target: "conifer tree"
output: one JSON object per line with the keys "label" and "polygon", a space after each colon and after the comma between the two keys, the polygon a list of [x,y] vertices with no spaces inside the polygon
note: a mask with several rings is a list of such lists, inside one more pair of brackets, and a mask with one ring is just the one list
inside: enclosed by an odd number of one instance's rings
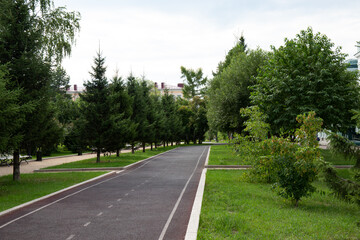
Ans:
{"label": "conifer tree", "polygon": [[112,80],[110,87],[110,91],[111,117],[113,125],[111,133],[111,136],[109,140],[109,144],[108,148],[117,152],[117,157],[120,151],[134,134],[136,128],[136,124],[132,123],[130,118],[132,114],[132,98],[128,94],[125,84],[121,77],[116,74]]}
{"label": "conifer tree", "polygon": [[44,143],[50,139],[45,132],[48,127],[42,128],[40,126],[49,126],[56,127],[53,121],[53,116],[52,111],[49,105],[49,90],[51,79],[50,75],[51,71],[51,64],[55,61],[59,65],[62,58],[70,53],[75,34],[79,28],[79,17],[78,13],[65,12],[65,8],[55,8],[52,0],[31,0],[27,1],[23,0],[2,0],[0,11],[0,64],[7,64],[9,71],[9,81],[5,88],[11,91],[16,91],[21,88],[21,95],[18,99],[18,104],[26,111],[22,111],[25,120],[16,130],[15,135],[22,135],[22,140],[18,148],[13,150],[13,180],[20,180],[20,166],[19,161],[20,149],[26,149],[28,153],[32,152],[35,147],[41,147]]}
{"label": "conifer tree", "polygon": [[110,95],[109,85],[106,76],[105,58],[101,54],[100,49],[94,59],[94,65],[92,66],[91,79],[84,84],[85,88],[85,92],[81,96],[83,103],[81,107],[81,114],[85,121],[84,131],[84,136],[90,146],[95,147],[97,154],[97,158],[96,162],[99,163],[101,151],[107,146],[109,137],[111,135],[112,121],[110,112],[111,110],[109,95]]}

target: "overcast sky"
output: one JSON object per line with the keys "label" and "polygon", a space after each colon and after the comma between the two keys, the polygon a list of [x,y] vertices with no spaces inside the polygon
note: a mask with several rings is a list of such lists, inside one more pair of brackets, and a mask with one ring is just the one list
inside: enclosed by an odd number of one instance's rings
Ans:
{"label": "overcast sky", "polygon": [[80,32],[70,57],[64,60],[63,64],[71,78],[70,84],[82,85],[85,80],[90,80],[89,72],[93,63],[93,59],[100,46],[104,57],[106,57],[107,77],[113,78],[116,68],[125,79],[131,71],[135,76],[145,75],[147,79],[156,82],[164,82],[174,85],[181,82],[180,66],[196,69],[201,67],[207,76],[212,77],[211,72],[215,70],[219,61],[223,60],[226,54],[234,45],[242,32],[249,48],[254,49],[259,47],[265,50],[270,50],[270,45],[278,47],[284,44],[284,38],[293,38],[302,30],[311,26],[315,32],[320,32],[327,35],[336,46],[341,46],[351,59],[356,52],[355,43],[360,40],[359,30],[360,26],[360,1],[304,0],[270,0],[266,1],[254,0],[227,0],[221,1],[209,0],[205,1],[191,0],[174,1],[158,0],[147,1],[143,0],[71,0],[55,0],[56,6],[66,6],[69,11],[80,11],[82,18]]}

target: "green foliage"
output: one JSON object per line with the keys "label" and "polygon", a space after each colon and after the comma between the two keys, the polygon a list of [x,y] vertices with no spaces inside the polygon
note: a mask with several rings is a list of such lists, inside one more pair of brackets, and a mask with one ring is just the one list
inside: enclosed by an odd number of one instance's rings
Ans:
{"label": "green foliage", "polygon": [[315,111],[319,117],[323,119],[324,123],[324,128],[336,131],[343,131],[353,124],[350,111],[355,106],[359,105],[359,89],[357,73],[347,71],[347,65],[345,62],[345,54],[341,53],[341,49],[337,48],[333,50],[334,45],[327,36],[317,33],[313,33],[313,29],[309,28],[300,32],[295,38],[290,40],[286,39],[284,45],[277,49],[272,47],[273,53],[271,58],[261,70],[257,78],[257,85],[253,88],[254,92],[252,96],[253,103],[259,106],[261,110],[269,116],[268,121],[271,125],[272,133],[276,134],[280,134],[281,130],[290,131],[299,126],[295,120],[297,115],[306,112]]}
{"label": "green foliage", "polygon": [[94,66],[92,66],[92,72],[90,72],[91,80],[86,82],[84,85],[86,87],[85,92],[81,97],[83,103],[81,106],[81,114],[84,121],[84,140],[91,146],[96,148],[97,152],[97,161],[100,162],[100,152],[108,145],[108,141],[110,136],[110,132],[112,128],[111,110],[110,99],[110,92],[107,79],[105,75],[106,71],[105,63],[105,59],[99,51],[94,59]]}
{"label": "green foliage", "polygon": [[224,61],[219,62],[217,69],[218,70],[214,73],[213,71],[213,75],[214,77],[219,74],[222,73],[223,70],[229,66],[233,58],[238,55],[242,53],[248,53],[247,46],[245,43],[245,39],[243,35],[241,35],[241,36],[234,47],[231,49],[229,51],[226,56]]}
{"label": "green foliage", "polygon": [[181,66],[181,76],[184,80],[183,94],[185,98],[192,98],[196,96],[201,96],[206,92],[205,88],[204,88],[207,82],[207,78],[205,77],[204,79],[202,69],[200,68],[196,70],[190,69],[186,69],[185,67]]}
{"label": "green foliage", "polygon": [[353,170],[355,174],[354,180],[349,179],[341,177],[337,173],[329,163],[325,162],[321,163],[321,168],[325,178],[327,184],[339,198],[355,202],[360,206],[360,151],[358,147],[353,143],[347,139],[335,133],[328,132],[328,138],[330,141],[330,147],[332,152],[339,154],[341,154],[347,158],[355,158],[356,160]]}
{"label": "green foliage", "polygon": [[16,91],[21,88],[22,93],[18,100],[17,105],[29,111],[23,111],[24,117],[19,115],[19,119],[25,119],[20,126],[15,130],[14,135],[23,137],[18,149],[14,149],[14,180],[20,180],[20,166],[18,161],[19,153],[19,148],[23,149],[30,155],[35,149],[40,150],[43,148],[50,149],[60,141],[62,134],[61,126],[54,119],[55,111],[53,106],[50,101],[52,93],[51,88],[52,83],[51,68],[54,63],[59,65],[63,56],[69,54],[74,39],[75,33],[79,28],[79,19],[76,13],[67,13],[64,8],[55,8],[52,0],[2,0],[0,11],[0,64],[7,64],[9,72],[9,81],[6,87],[11,91]]}
{"label": "green foliage", "polygon": [[245,108],[251,105],[250,100],[250,91],[249,87],[255,85],[255,78],[258,73],[258,69],[265,63],[268,54],[260,49],[248,51],[247,55],[244,51],[237,51],[234,54],[230,63],[210,81],[207,93],[208,97],[208,108],[207,117],[209,121],[210,128],[226,133],[233,132],[240,133],[244,128],[243,123],[245,118],[238,114],[241,108]]}
{"label": "green foliage", "polygon": [[5,66],[0,66],[0,154],[5,152],[9,153],[18,147],[22,139],[22,136],[16,134],[16,131],[24,120],[23,117],[24,117],[21,113],[22,108],[18,103],[18,98],[20,97],[21,91],[19,90],[9,90],[5,87],[8,81],[7,76],[8,72]]}
{"label": "green foliage", "polygon": [[300,128],[296,130],[297,138],[295,143],[289,138],[284,138],[274,137],[261,141],[254,136],[261,133],[261,126],[269,127],[264,122],[264,118],[257,108],[242,110],[243,113],[247,113],[251,116],[246,123],[248,126],[260,125],[256,127],[250,128],[249,136],[245,137],[240,137],[241,141],[235,142],[236,148],[254,158],[251,171],[247,174],[247,179],[256,178],[257,180],[274,183],[274,187],[280,195],[293,201],[296,207],[300,199],[311,194],[315,189],[311,184],[316,178],[318,171],[316,164],[321,158],[316,139],[316,133],[321,130],[322,122],[320,118],[316,118],[314,112],[297,116],[297,121],[301,124]]}
{"label": "green foliage", "polygon": [[120,76],[115,75],[109,87],[110,93],[109,99],[111,107],[111,115],[112,127],[109,132],[110,135],[108,141],[106,149],[112,151],[119,150],[125,147],[125,145],[133,134],[136,128],[136,124],[130,121],[130,117],[132,113],[132,98],[128,95],[125,83]]}
{"label": "green foliage", "polygon": [[244,131],[248,132],[251,137],[253,141],[260,141],[265,140],[268,136],[268,132],[270,127],[268,123],[266,123],[266,115],[265,115],[260,111],[258,106],[253,106],[246,108],[242,108],[240,111],[241,115],[248,118],[248,120],[244,122],[245,127]]}
{"label": "green foliage", "polygon": [[360,168],[360,151],[358,147],[352,142],[348,139],[338,134],[331,132],[327,132],[328,137],[327,138],[330,142],[329,141],[330,150],[335,154],[340,154],[344,156],[344,157],[348,159],[354,158],[358,159],[355,165],[356,167]]}

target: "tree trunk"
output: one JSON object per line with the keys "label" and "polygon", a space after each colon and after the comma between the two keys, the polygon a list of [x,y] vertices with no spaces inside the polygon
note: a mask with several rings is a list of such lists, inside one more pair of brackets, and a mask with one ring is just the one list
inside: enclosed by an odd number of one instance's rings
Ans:
{"label": "tree trunk", "polygon": [[143,152],[145,152],[145,142],[142,143]]}
{"label": "tree trunk", "polygon": [[120,153],[120,149],[117,149],[116,152],[116,156],[119,157]]}
{"label": "tree trunk", "polygon": [[171,140],[171,146],[173,146],[173,142]]}
{"label": "tree trunk", "polygon": [[78,156],[81,156],[82,155],[82,151],[80,149],[78,152]]}
{"label": "tree trunk", "polygon": [[166,145],[165,140],[163,143],[163,147],[167,146]]}
{"label": "tree trunk", "polygon": [[167,148],[169,146],[169,142],[167,140],[166,144]]}
{"label": "tree trunk", "polygon": [[96,163],[100,163],[100,157],[101,151],[98,147],[97,152],[97,156]]}
{"label": "tree trunk", "polygon": [[358,168],[359,170],[360,166],[360,156],[358,156],[356,162],[354,166],[354,168]]}
{"label": "tree trunk", "polygon": [[20,179],[20,167],[19,150],[15,150],[13,154],[13,181],[19,181]]}
{"label": "tree trunk", "polygon": [[132,153],[133,155],[135,151],[134,148],[134,143],[131,144]]}
{"label": "tree trunk", "polygon": [[37,156],[36,161],[42,161],[42,152],[40,148],[37,150],[36,156],[36,158]]}
{"label": "tree trunk", "polygon": [[151,143],[151,151],[153,151],[153,143]]}

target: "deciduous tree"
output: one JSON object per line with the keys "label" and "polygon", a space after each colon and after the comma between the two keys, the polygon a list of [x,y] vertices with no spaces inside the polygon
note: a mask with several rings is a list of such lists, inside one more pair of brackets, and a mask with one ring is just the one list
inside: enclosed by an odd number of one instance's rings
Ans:
{"label": "deciduous tree", "polygon": [[314,33],[311,27],[302,31],[293,39],[285,39],[284,45],[277,49],[272,47],[273,53],[271,58],[261,70],[257,78],[257,84],[254,88],[254,93],[252,97],[254,103],[258,105],[262,111],[268,115],[268,120],[271,125],[273,133],[279,133],[282,131],[293,131],[297,127],[296,116],[305,112],[315,111],[319,117],[323,119],[325,129],[337,131],[346,131],[348,127],[354,124],[350,110],[359,106],[359,89],[357,73],[347,71],[347,65],[344,60],[346,55],[341,52],[341,48],[334,49],[334,45],[327,36],[319,33]]}

